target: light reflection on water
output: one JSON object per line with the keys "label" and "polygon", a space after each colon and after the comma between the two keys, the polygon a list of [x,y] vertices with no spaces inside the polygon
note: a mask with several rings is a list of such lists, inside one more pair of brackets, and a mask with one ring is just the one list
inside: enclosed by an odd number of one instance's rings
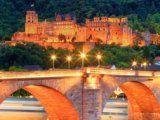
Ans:
{"label": "light reflection on water", "polygon": [[14,117],[14,120],[46,120],[47,118],[47,116],[43,108],[37,100],[33,98],[32,99],[30,98],[10,98],[6,99],[1,105],[0,103],[0,120],[12,120]]}
{"label": "light reflection on water", "polygon": [[101,120],[128,120],[128,102],[125,100],[108,100],[106,103],[105,108],[104,106],[103,112],[101,118]]}
{"label": "light reflection on water", "polygon": [[[45,120],[47,119],[47,115],[44,110],[40,103],[36,99],[32,98],[33,99],[27,98],[17,98],[19,99],[8,98],[1,104],[0,105],[0,120],[13,120],[11,119],[18,120]],[[110,100],[108,101],[107,101],[104,109],[102,115],[101,120],[128,120],[128,105],[127,101],[114,100]]]}

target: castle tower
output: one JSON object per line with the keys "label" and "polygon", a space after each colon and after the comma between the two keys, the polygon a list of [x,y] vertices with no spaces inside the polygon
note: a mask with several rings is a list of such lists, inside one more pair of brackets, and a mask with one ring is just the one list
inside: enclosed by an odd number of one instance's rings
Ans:
{"label": "castle tower", "polygon": [[25,33],[28,34],[36,34],[37,33],[38,19],[38,14],[34,11],[27,11],[26,16],[25,30]]}
{"label": "castle tower", "polygon": [[63,16],[59,15],[54,16],[56,17],[56,21],[62,21],[62,17]]}
{"label": "castle tower", "polygon": [[100,22],[100,17],[94,17],[94,22]]}
{"label": "castle tower", "polygon": [[128,19],[126,18],[121,18],[121,22],[123,26],[123,33],[122,44],[123,42],[122,46],[125,46],[132,45],[132,39],[131,34],[132,36],[132,30],[129,28],[128,23]]}
{"label": "castle tower", "polygon": [[65,14],[65,20],[67,21],[71,21],[72,17],[71,19],[71,15],[67,14],[66,16]]}

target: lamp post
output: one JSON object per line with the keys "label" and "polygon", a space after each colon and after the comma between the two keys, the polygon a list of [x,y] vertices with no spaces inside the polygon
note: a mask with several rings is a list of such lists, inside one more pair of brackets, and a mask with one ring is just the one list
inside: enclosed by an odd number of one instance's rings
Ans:
{"label": "lamp post", "polygon": [[70,63],[72,59],[72,57],[71,56],[67,56],[67,59],[66,57],[68,64],[68,69],[70,69]]}
{"label": "lamp post", "polygon": [[99,53],[96,57],[98,61],[98,67],[100,67],[100,62],[102,58],[102,57]]}
{"label": "lamp post", "polygon": [[55,69],[55,65],[56,55],[52,55],[51,58],[53,62],[53,69]]}
{"label": "lamp post", "polygon": [[132,65],[134,69],[136,69],[137,63],[136,61],[133,61]]}
{"label": "lamp post", "polygon": [[86,57],[86,54],[85,53],[81,53],[80,56],[82,60],[82,64],[81,66],[83,69],[84,65],[84,61]]}
{"label": "lamp post", "polygon": [[142,64],[144,68],[144,70],[146,70],[147,64],[147,62],[143,62],[143,64]]}

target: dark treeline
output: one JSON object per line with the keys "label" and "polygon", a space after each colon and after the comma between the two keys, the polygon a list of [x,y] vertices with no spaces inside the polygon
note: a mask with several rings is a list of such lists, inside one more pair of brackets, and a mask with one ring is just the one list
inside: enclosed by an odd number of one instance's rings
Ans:
{"label": "dark treeline", "polygon": [[[23,70],[23,66],[28,65],[37,65],[41,66],[42,69],[47,69],[52,68],[52,64],[51,55],[54,55],[53,54],[57,56],[57,58],[55,62],[55,67],[58,68],[67,68],[68,66],[66,59],[67,56],[70,55],[72,56],[71,67],[73,69],[77,68],[81,68],[81,65],[82,61],[80,57],[80,51],[81,51],[78,47],[76,50],[72,51],[65,50],[61,49],[56,50],[52,48],[44,48],[35,44],[31,43],[26,43],[28,44],[21,44],[14,46],[4,46],[0,47],[0,69],[3,70],[15,71],[19,71]],[[142,47],[132,47],[134,48],[128,47],[122,47],[114,45],[97,45],[88,53],[86,58],[85,61],[85,66],[97,66],[98,62],[95,56],[99,53],[103,56],[101,62],[101,66],[115,65],[116,67],[121,68],[127,68],[131,67],[133,61],[135,60],[140,64],[145,61],[148,63],[153,63],[156,56],[160,56],[160,45],[153,45]]]}
{"label": "dark treeline", "polygon": [[95,16],[128,16],[130,25],[134,30],[143,31],[149,31],[152,33],[159,33],[160,35],[160,1],[158,0],[0,0],[0,40],[8,39],[9,40],[12,34],[16,31],[23,31],[24,29],[24,20],[25,12],[30,9],[31,4],[33,6],[34,4],[34,8],[39,14],[40,20],[47,18],[51,20],[55,18],[54,17],[55,13],[65,14],[66,13],[70,13],[76,16],[78,21],[80,22],[84,22],[86,17],[87,18],[92,18]]}

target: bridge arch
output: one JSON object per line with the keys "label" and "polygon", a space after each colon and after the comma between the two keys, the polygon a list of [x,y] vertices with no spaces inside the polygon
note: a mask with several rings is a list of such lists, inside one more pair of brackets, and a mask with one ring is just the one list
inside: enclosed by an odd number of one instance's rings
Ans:
{"label": "bridge arch", "polygon": [[[126,95],[129,103],[129,120],[156,120],[160,119],[160,106],[156,97],[153,93],[143,82],[129,81],[122,80],[121,82],[117,81],[114,79],[110,79],[110,81],[103,81],[102,85],[103,89],[103,96],[105,96],[103,99],[103,107],[106,102],[106,98],[110,98],[109,97],[117,87],[120,87]],[[106,94],[108,95],[105,95]]]}
{"label": "bridge arch", "polygon": [[132,120],[136,120],[138,118],[144,120],[154,120],[158,119],[158,117],[160,113],[160,107],[157,99],[153,93],[147,86],[142,83],[138,82],[133,82],[133,81],[131,82],[127,82],[120,85],[120,88],[123,90],[127,97],[129,102],[129,118]]}
{"label": "bridge arch", "polygon": [[0,82],[1,91],[0,92],[0,102],[1,102],[6,98],[12,94],[14,92],[21,88],[25,89],[27,91],[33,95],[34,97],[38,99],[44,108],[47,113],[49,120],[78,120],[80,119],[78,113],[76,109],[70,100],[64,95],[59,91],[53,88],[49,87],[46,86],[41,83],[41,81],[37,82],[36,80],[35,84],[32,80],[32,84],[28,81],[6,81],[8,82],[2,81],[4,82]]}

